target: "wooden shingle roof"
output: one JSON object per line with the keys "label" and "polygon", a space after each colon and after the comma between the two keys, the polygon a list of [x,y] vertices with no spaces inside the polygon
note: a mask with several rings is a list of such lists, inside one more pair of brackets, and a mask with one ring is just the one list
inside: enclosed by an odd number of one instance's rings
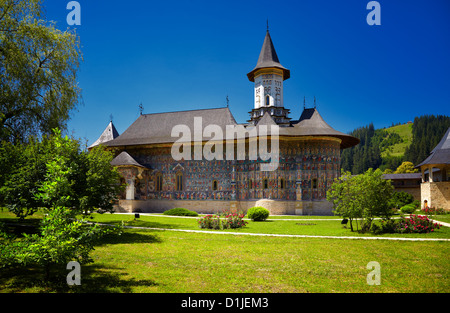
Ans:
{"label": "wooden shingle roof", "polygon": [[255,67],[252,71],[247,74],[249,80],[253,82],[254,80],[254,75],[257,70],[265,68],[277,68],[283,70],[283,80],[289,79],[290,75],[290,71],[280,64],[279,60],[277,55],[272,41],[268,29],[266,34],[260,54],[257,63]]}
{"label": "wooden shingle roof", "polygon": [[123,151],[113,159],[110,163],[111,165],[116,166],[134,166],[139,167],[146,168],[146,167],[137,162],[132,156],[125,151]]}
{"label": "wooden shingle roof", "polygon": [[92,145],[88,147],[88,149],[92,148],[98,145],[106,143],[113,140],[119,136],[119,134],[116,129],[112,121],[111,121],[100,136]]}
{"label": "wooden shingle roof", "polygon": [[[165,143],[172,143],[178,140],[182,134],[175,134],[172,138],[172,130],[175,125],[184,125],[188,127],[193,141],[196,135],[201,137],[203,133],[203,128],[209,125],[218,125],[225,132],[226,125],[237,125],[236,121],[228,108],[216,108],[214,109],[208,109],[149,114],[142,114],[117,138],[105,144],[107,146],[126,146]],[[195,120],[199,121],[201,117],[201,125],[194,125]]]}
{"label": "wooden shingle roof", "polygon": [[[220,127],[225,138],[227,126],[238,126],[232,114],[228,108],[217,108],[215,109],[208,109],[162,113],[148,114],[143,114],[118,137],[105,143],[106,146],[115,147],[122,147],[140,145],[158,144],[180,142],[183,134],[175,132],[172,138],[172,131],[176,125],[185,125],[189,131],[191,136],[187,140],[193,141],[197,138],[202,138],[207,142],[210,138],[202,137],[204,128],[209,125],[216,125]],[[308,136],[327,136],[341,139],[341,150],[355,145],[359,143],[359,139],[335,130],[325,122],[316,109],[305,109],[302,114],[299,120],[294,122],[291,126],[279,127],[279,136],[291,136],[295,137]],[[263,118],[259,121],[258,125],[276,125],[271,116],[266,112]],[[256,126],[250,125],[240,124],[248,129]],[[247,138],[252,135],[250,132],[245,134]],[[201,125],[195,123],[195,121],[201,121]]]}
{"label": "wooden shingle roof", "polygon": [[439,143],[436,146],[430,153],[430,155],[423,162],[416,166],[417,167],[424,166],[422,165],[443,164],[450,164],[450,127],[449,127]]}

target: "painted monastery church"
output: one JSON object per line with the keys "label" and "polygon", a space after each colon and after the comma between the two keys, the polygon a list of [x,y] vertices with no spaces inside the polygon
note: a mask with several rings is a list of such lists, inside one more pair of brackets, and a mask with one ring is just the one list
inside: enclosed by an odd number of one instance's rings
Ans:
{"label": "painted monastery church", "polygon": [[[316,108],[305,108],[299,118],[295,120],[289,117],[289,109],[285,108],[283,100],[283,81],[290,78],[290,70],[281,65],[268,30],[255,68],[246,75],[254,85],[254,105],[247,122],[238,124],[228,107],[152,114],[141,114],[120,136],[111,121],[100,137],[91,147],[101,144],[113,150],[116,156],[111,163],[119,169],[127,188],[120,198],[116,211],[137,212],[161,212],[178,206],[201,213],[213,213],[231,209],[245,210],[254,206],[263,206],[273,214],[332,215],[332,205],[326,199],[326,191],[340,174],[340,160],[341,150],[357,145],[359,139],[335,130],[324,121]],[[231,126],[239,126],[248,131],[240,141],[249,146],[253,141],[262,139],[260,134],[254,135],[250,129],[263,126],[278,126],[277,141],[278,165],[275,170],[263,170],[266,159],[250,157],[246,148],[245,157],[237,158],[239,139],[231,140],[235,158],[231,159],[225,157],[208,160],[204,158],[173,158],[172,147],[179,138],[171,135],[175,125],[184,125],[195,132],[195,123],[200,117],[203,125],[215,125],[224,130]],[[212,138],[203,138],[200,144],[204,146]],[[196,144],[192,143],[192,155]]]}

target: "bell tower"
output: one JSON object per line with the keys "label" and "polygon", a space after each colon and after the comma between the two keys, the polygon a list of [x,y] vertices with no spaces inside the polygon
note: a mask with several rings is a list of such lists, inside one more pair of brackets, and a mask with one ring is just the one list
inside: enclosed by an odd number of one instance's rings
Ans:
{"label": "bell tower", "polygon": [[290,111],[284,108],[283,95],[283,81],[290,77],[290,71],[281,65],[277,56],[268,28],[266,34],[263,44],[256,66],[252,71],[247,74],[248,79],[254,83],[254,109],[250,112],[251,117],[250,122],[256,125],[259,120],[267,112],[278,125],[289,125],[290,118],[286,117]]}

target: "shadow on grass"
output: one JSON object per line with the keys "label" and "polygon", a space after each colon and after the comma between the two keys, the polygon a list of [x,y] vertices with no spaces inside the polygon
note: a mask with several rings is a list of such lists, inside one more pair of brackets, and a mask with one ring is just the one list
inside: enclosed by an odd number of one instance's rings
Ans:
{"label": "shadow on grass", "polygon": [[106,235],[96,241],[96,246],[115,244],[152,243],[161,243],[162,239],[154,231],[150,230],[128,229],[124,229],[121,235],[114,234]]}
{"label": "shadow on grass", "polygon": [[[139,220],[129,220],[131,221],[126,221],[123,225],[124,226],[142,227],[155,228],[176,229],[185,229],[186,225],[185,224],[181,224],[171,223],[170,224],[151,221]],[[106,220],[99,223],[103,223],[117,226],[122,225],[122,223],[122,221],[112,220]]]}
{"label": "shadow on grass", "polygon": [[68,286],[66,279],[70,271],[60,266],[52,270],[50,279],[46,281],[43,278],[43,270],[40,268],[16,268],[2,269],[0,273],[0,291],[8,293],[20,293],[24,292],[31,293],[128,293],[133,291],[135,287],[144,286],[159,286],[156,282],[148,279],[138,280],[133,278],[127,279],[122,278],[128,274],[123,272],[123,268],[117,267],[105,267],[95,264],[81,266],[81,285]]}
{"label": "shadow on grass", "polygon": [[[11,293],[21,293],[25,292],[30,293],[123,293],[132,292],[135,287],[144,286],[157,286],[156,282],[147,279],[139,280],[132,278],[124,279],[127,275],[124,268],[117,266],[110,266],[106,267],[92,262],[91,264],[81,265],[81,285],[69,286],[66,281],[67,277],[71,270],[67,270],[64,265],[54,265],[50,271],[50,279],[44,280],[45,272],[43,267],[32,266],[26,267],[16,267],[0,268],[0,292]],[[162,240],[155,231],[139,230],[135,230],[125,229],[121,235],[113,234],[104,236],[96,241],[95,246],[99,246],[115,244],[152,243],[161,243]]]}

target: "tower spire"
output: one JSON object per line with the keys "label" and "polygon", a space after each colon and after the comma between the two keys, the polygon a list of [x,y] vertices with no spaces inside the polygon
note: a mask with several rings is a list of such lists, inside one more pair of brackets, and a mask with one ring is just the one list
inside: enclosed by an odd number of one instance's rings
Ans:
{"label": "tower spire", "polygon": [[[254,82],[254,78],[259,74],[257,72],[262,69],[272,68],[276,68],[282,72],[283,80],[287,80],[290,76],[290,72],[288,69],[281,65],[274,47],[269,31],[267,30],[257,63],[255,67],[252,71],[247,74],[249,80]],[[268,20],[267,25],[268,27]]]}
{"label": "tower spire", "polygon": [[261,118],[267,114],[272,118],[275,123],[279,125],[288,125],[290,118],[287,116],[290,111],[284,108],[283,97],[283,81],[290,77],[290,70],[281,65],[274,47],[269,31],[269,23],[267,17],[267,30],[257,63],[253,70],[247,74],[248,79],[254,83],[254,108],[251,112],[251,121],[255,126]]}

